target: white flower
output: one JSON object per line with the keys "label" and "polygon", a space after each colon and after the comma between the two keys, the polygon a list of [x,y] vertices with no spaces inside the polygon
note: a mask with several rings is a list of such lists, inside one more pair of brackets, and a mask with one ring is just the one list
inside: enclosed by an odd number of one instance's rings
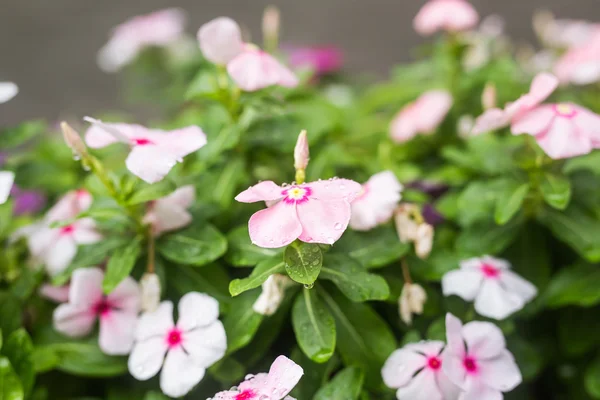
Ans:
{"label": "white flower", "polygon": [[0,104],[7,102],[13,98],[17,95],[19,91],[18,87],[15,83],[11,82],[0,82]]}
{"label": "white flower", "polygon": [[424,259],[428,257],[431,252],[433,243],[434,231],[433,226],[426,223],[423,223],[418,226],[416,234],[416,238],[414,242],[415,246],[415,252],[419,258]]}
{"label": "white flower", "polygon": [[351,203],[352,211],[350,222],[350,227],[355,230],[366,231],[390,220],[394,213],[396,207],[401,198],[402,185],[400,184],[392,171],[383,171],[372,176],[366,183],[362,185],[362,194]]}
{"label": "white flower", "polygon": [[179,321],[175,325],[173,321],[173,302],[163,301],[155,312],[141,314],[135,334],[135,343],[128,362],[129,371],[135,379],[144,381],[153,377],[162,369],[160,380],[161,390],[170,397],[182,397],[204,378],[205,370],[223,357],[227,346],[226,334],[222,323],[218,320],[219,312],[219,304],[215,299],[205,294],[190,292],[181,298],[178,308]]}
{"label": "white flower", "polygon": [[269,316],[274,314],[276,312],[284,298],[286,288],[293,284],[293,281],[285,275],[277,274],[272,274],[262,285],[262,293],[253,305],[253,309],[256,313]]}
{"label": "white flower", "polygon": [[11,189],[13,185],[15,175],[11,172],[7,171],[0,171],[0,204],[4,204],[8,199]]}
{"label": "white flower", "polygon": [[475,301],[475,310],[482,316],[501,320],[522,309],[526,303],[532,300],[538,294],[535,286],[510,270],[510,265],[507,261],[487,256],[480,258],[474,258],[460,262],[460,269],[451,271],[445,274],[442,280],[442,288],[445,296],[456,295],[468,301]]}
{"label": "white flower", "polygon": [[427,296],[425,291],[419,284],[405,283],[399,300],[399,310],[402,321],[408,325],[412,324],[412,314],[422,314],[424,305],[427,299]]}

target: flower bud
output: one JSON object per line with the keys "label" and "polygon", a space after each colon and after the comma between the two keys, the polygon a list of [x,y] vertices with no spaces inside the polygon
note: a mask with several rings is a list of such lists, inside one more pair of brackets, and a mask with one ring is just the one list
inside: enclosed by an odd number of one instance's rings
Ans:
{"label": "flower bud", "polygon": [[306,130],[302,130],[299,135],[296,144],[294,151],[294,166],[296,170],[306,170],[309,160],[309,146],[307,138],[307,134]]}
{"label": "flower bud", "polygon": [[408,243],[414,241],[417,236],[417,230],[419,226],[418,222],[416,221],[414,217],[419,212],[417,206],[413,204],[402,204],[397,209],[395,213],[394,218],[397,233],[399,238],[402,243]]}
{"label": "flower bud", "polygon": [[87,156],[87,148],[80,136],[69,124],[63,121],[60,125],[63,133],[63,137],[67,145],[72,151],[74,156],[81,159]]}
{"label": "flower bud", "polygon": [[414,242],[416,255],[420,258],[423,259],[427,258],[431,252],[433,243],[434,231],[433,226],[426,223],[423,223],[418,226],[416,233],[416,238]]}
{"label": "flower bud", "polygon": [[276,51],[279,38],[280,24],[280,10],[275,6],[271,5],[266,7],[263,15],[262,26],[263,36],[265,44],[265,48],[269,51]]}
{"label": "flower bud", "polygon": [[399,311],[402,321],[408,325],[412,325],[412,314],[422,314],[424,305],[427,299],[427,296],[425,291],[420,285],[411,283],[405,283],[399,300]]}
{"label": "flower bud", "polygon": [[487,83],[482,93],[482,97],[481,99],[484,110],[487,110],[496,107],[496,99],[497,95],[496,86],[492,83]]}
{"label": "flower bud", "polygon": [[253,305],[253,310],[259,314],[268,316],[272,315],[276,312],[284,298],[285,289],[294,283],[291,279],[284,275],[274,274],[269,277],[262,285],[262,292]]}
{"label": "flower bud", "polygon": [[155,273],[145,273],[142,277],[140,282],[141,290],[141,308],[143,312],[152,312],[156,310],[160,302],[161,292],[161,288],[160,281],[158,277]]}

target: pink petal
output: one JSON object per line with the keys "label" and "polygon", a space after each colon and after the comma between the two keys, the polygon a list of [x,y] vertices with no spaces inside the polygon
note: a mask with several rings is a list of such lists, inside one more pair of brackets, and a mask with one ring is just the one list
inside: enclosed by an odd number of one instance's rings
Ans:
{"label": "pink petal", "polygon": [[107,299],[113,306],[118,308],[123,311],[137,314],[140,309],[140,289],[138,283],[132,278],[128,276],[124,279],[119,284],[107,297]]}
{"label": "pink petal", "polygon": [[554,159],[559,159],[568,158],[589,153],[592,149],[592,139],[588,136],[586,132],[580,131],[571,118],[556,116],[552,123],[546,131],[541,133],[536,136],[536,141],[548,156]]}
{"label": "pink petal", "polygon": [[140,317],[138,321],[135,333],[135,338],[138,342],[142,342],[154,337],[160,337],[162,341],[166,343],[165,338],[167,334],[175,325],[173,321],[173,303],[170,301],[162,301],[155,311],[143,313]]}
{"label": "pink petal", "polygon": [[191,184],[180,188],[171,194],[163,198],[156,200],[149,208],[149,210],[144,217],[143,222],[147,224],[152,224],[154,234],[158,235],[164,232],[176,230],[188,225],[192,220],[192,215],[186,210],[195,200],[195,189]]}
{"label": "pink petal", "polygon": [[160,378],[160,387],[163,393],[170,397],[178,398],[183,396],[187,393],[202,380],[206,371],[204,367],[196,363],[193,357],[185,353],[181,347],[176,347],[168,351]]}
{"label": "pink petal", "polygon": [[295,205],[281,202],[269,208],[257,212],[251,216],[248,224],[251,241],[259,247],[268,248],[276,248],[283,247],[291,243],[302,234],[303,228],[299,220]]}
{"label": "pink petal", "polygon": [[241,392],[247,391],[251,391],[256,394],[260,394],[268,391],[268,373],[259,373],[249,377],[243,382],[238,385],[238,390]]}
{"label": "pink petal", "polygon": [[85,306],[89,308],[97,303],[103,298],[102,283],[104,276],[103,272],[99,268],[91,267],[89,268],[81,268],[74,271],[71,277],[71,280],[69,296],[69,302],[74,305],[81,306]]}
{"label": "pink petal", "polygon": [[343,200],[349,203],[353,202],[358,197],[362,191],[362,186],[358,183],[352,180],[335,178],[333,179],[316,181],[304,184],[310,188],[312,192],[310,198],[322,201],[335,200]]}
{"label": "pink petal", "polygon": [[359,201],[357,200],[352,203],[351,208],[351,218],[349,224],[352,229],[359,231],[367,231],[377,226],[378,222],[377,217],[373,208],[371,204],[367,201]]}
{"label": "pink petal", "polygon": [[447,312],[446,317],[446,332],[448,347],[453,354],[459,357],[463,357],[466,351],[465,346],[462,335],[463,326],[460,320],[453,315]]}
{"label": "pink petal", "polygon": [[282,192],[284,189],[271,181],[264,181],[250,187],[236,196],[235,200],[239,202],[249,203],[261,201],[272,201],[281,199],[283,196]]}
{"label": "pink petal", "polygon": [[490,360],[483,361],[478,364],[479,368],[480,378],[484,384],[494,389],[504,392],[510,391],[517,387],[522,381],[522,376],[513,356],[508,350],[503,350],[500,355]]}
{"label": "pink petal", "polygon": [[138,380],[143,381],[150,379],[158,373],[162,367],[164,358],[168,348],[167,342],[163,336],[153,336],[136,342],[132,350],[128,360],[128,367],[129,371],[134,378]]}
{"label": "pink petal", "polygon": [[425,93],[417,100],[419,113],[417,126],[420,132],[427,133],[434,131],[443,121],[451,108],[453,103],[452,95],[448,92],[443,90],[432,90]]}
{"label": "pink petal", "polygon": [[53,324],[55,329],[59,332],[71,337],[80,337],[89,334],[93,327],[97,316],[86,306],[67,304],[69,303],[60,305],[54,310],[53,317]]}
{"label": "pink petal", "polygon": [[442,279],[442,288],[444,296],[456,295],[468,301],[473,301],[479,292],[482,284],[483,275],[480,271],[461,269],[447,272]]}
{"label": "pink petal", "polygon": [[201,327],[207,326],[215,322],[219,315],[219,304],[217,300],[203,293],[189,292],[182,297],[178,305],[179,319],[176,326],[183,331],[189,331]]}
{"label": "pink petal", "polygon": [[49,275],[54,276],[60,273],[66,269],[74,258],[77,252],[77,247],[73,239],[67,235],[60,235],[56,241],[48,248],[42,256],[45,262],[45,265]]}
{"label": "pink petal", "polygon": [[[463,361],[463,356],[460,356],[454,353],[447,347],[442,354],[442,364],[443,374],[438,375],[445,375],[450,382],[444,381],[444,384],[439,386],[445,391],[454,392],[457,390],[456,389],[464,388],[467,377]],[[443,382],[440,378],[439,383]],[[453,399],[456,397],[447,397]],[[456,387],[450,386],[452,385],[456,385]]]}
{"label": "pink petal", "polygon": [[132,173],[148,183],[153,184],[163,179],[178,162],[178,157],[161,146],[151,145],[147,145],[135,146],[130,153],[126,160],[126,166]]}
{"label": "pink petal", "polygon": [[[444,399],[457,399],[461,391],[460,387],[453,383],[451,379],[446,375],[445,370],[441,369],[443,370],[436,373],[436,381],[437,385],[441,392]],[[459,375],[458,379],[462,382],[465,379]],[[442,355],[442,366],[444,362]],[[458,359],[459,363],[462,363],[462,361]]]}
{"label": "pink petal", "polygon": [[516,294],[522,298],[526,302],[531,301],[537,294],[537,288],[531,283],[520,276],[511,271],[507,270],[502,272],[500,276],[500,280],[502,284],[506,289],[506,290]]}
{"label": "pink petal", "polygon": [[427,357],[431,357],[440,355],[445,345],[445,343],[441,341],[434,341],[430,340],[428,341],[423,341],[415,343],[410,343],[404,346],[403,348],[411,351],[423,354]]}
{"label": "pink petal", "polygon": [[426,36],[430,35],[440,30],[444,30],[453,32],[467,30],[472,28],[477,24],[479,17],[476,11],[468,2],[461,0],[431,0],[423,6],[415,18],[413,22],[414,29],[420,34]]}
{"label": "pink petal", "polygon": [[549,73],[543,72],[536,76],[532,82],[529,93],[532,98],[534,102],[530,107],[536,106],[540,104],[544,101],[555,91],[559,84],[559,80],[553,75]]}
{"label": "pink petal", "polygon": [[288,68],[284,66],[276,59],[267,53],[257,49],[247,47],[245,51],[227,64],[228,73],[234,81],[242,90],[249,91],[256,91],[277,84],[288,87],[292,87],[296,86],[298,82],[296,77]]}
{"label": "pink petal", "polygon": [[196,196],[196,188],[192,185],[187,185],[179,188],[169,195],[163,198],[157,200],[156,203],[161,203],[165,204],[176,205],[183,208],[188,208],[194,203]]}
{"label": "pink petal", "polygon": [[477,358],[478,360],[491,359],[497,356],[505,349],[506,345],[503,333],[497,326],[489,322],[484,322],[474,321],[466,324],[462,329],[462,336],[463,336],[467,346],[469,355]]}
{"label": "pink petal", "polygon": [[425,368],[410,380],[408,384],[398,389],[396,393],[398,399],[423,400],[445,400],[439,388],[436,383],[436,379],[434,371],[428,368]]}
{"label": "pink petal", "polygon": [[182,158],[202,148],[207,142],[206,134],[202,130],[202,129],[196,126],[191,126],[182,128],[167,132],[157,141],[159,145],[178,158]]}
{"label": "pink petal", "polygon": [[543,133],[552,123],[556,115],[552,105],[543,105],[533,109],[520,116],[511,123],[511,130],[513,135],[524,134],[537,135]]}
{"label": "pink petal", "polygon": [[75,218],[80,213],[87,210],[91,204],[92,200],[91,195],[85,191],[70,191],[59,200],[47,213],[45,218],[47,222],[63,221]]}
{"label": "pink petal", "polygon": [[[95,222],[91,219],[84,218],[86,219],[79,220],[73,224],[74,229],[71,235],[72,238],[76,244],[91,244],[96,243],[102,240],[102,235],[95,230]],[[91,223],[87,226],[86,221],[88,221]]]}
{"label": "pink petal", "polygon": [[135,124],[115,123],[105,123],[98,121],[92,124],[87,130],[85,134],[85,140],[87,145],[92,148],[102,148],[115,143],[122,142],[129,143],[129,139],[136,138],[145,138],[147,134],[147,129],[140,125]]}
{"label": "pink petal", "polygon": [[197,36],[204,57],[213,63],[223,65],[227,64],[243,51],[243,45],[240,28],[237,23],[233,20],[227,17],[220,17],[210,21],[202,26],[199,30]]}
{"label": "pink petal", "polygon": [[600,115],[597,114],[585,108],[576,105],[572,105],[577,112],[577,116],[573,121],[579,130],[592,140],[592,143],[595,149],[600,145]]}
{"label": "pink petal", "polygon": [[460,400],[503,400],[503,396],[501,392],[487,386],[481,382],[477,380],[471,380],[467,386],[465,391],[460,395]]}
{"label": "pink petal", "polygon": [[284,397],[294,388],[301,378],[304,373],[303,368],[288,358],[281,355],[272,364],[268,374],[267,381],[268,392],[263,394],[280,399]]}
{"label": "pink petal", "polygon": [[416,119],[418,115],[418,109],[416,109],[413,102],[401,110],[393,119],[390,126],[390,135],[393,141],[397,143],[405,143],[415,137],[418,133],[417,123]]}
{"label": "pink petal", "polygon": [[184,349],[190,356],[194,358],[196,365],[204,366],[208,368],[219,360],[225,355],[227,347],[227,339],[225,330],[221,321],[215,321],[210,324],[199,327],[191,331],[183,333],[182,337]]}
{"label": "pink petal", "polygon": [[104,353],[110,355],[124,355],[129,353],[133,347],[134,335],[137,319],[137,313],[124,312],[115,310],[112,310],[100,317],[99,346]]}
{"label": "pink petal", "polygon": [[497,108],[493,108],[486,111],[481,116],[476,119],[475,124],[472,130],[472,134],[476,135],[500,129],[506,126],[510,123],[510,119],[508,114],[503,110]]}
{"label": "pink petal", "polygon": [[406,348],[401,348],[393,352],[386,361],[381,371],[383,380],[386,386],[390,388],[397,389],[406,385],[410,382],[416,372],[426,366],[427,362],[426,358],[421,354]]}
{"label": "pink petal", "polygon": [[58,303],[66,303],[69,299],[69,293],[70,289],[69,285],[59,286],[55,286],[48,284],[44,284],[39,288],[39,293],[41,296]]}
{"label": "pink petal", "polygon": [[318,200],[311,198],[307,202],[297,205],[297,210],[298,218],[302,226],[302,232],[298,239],[308,243],[314,243],[333,244],[339,239],[348,226],[351,214],[351,206],[347,201],[341,200]]}
{"label": "pink petal", "polygon": [[352,203],[352,211],[350,225],[354,230],[368,230],[373,228],[378,224],[384,223],[390,220],[401,197],[400,193],[402,186],[398,181],[393,172],[389,171],[384,171],[372,176],[369,180],[363,187],[363,194],[356,198]]}

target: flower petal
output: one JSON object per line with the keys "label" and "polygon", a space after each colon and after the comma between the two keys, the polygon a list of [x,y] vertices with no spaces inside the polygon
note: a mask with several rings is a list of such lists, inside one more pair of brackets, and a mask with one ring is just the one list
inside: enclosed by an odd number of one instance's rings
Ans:
{"label": "flower petal", "polygon": [[261,210],[252,215],[248,224],[251,241],[259,247],[268,248],[277,248],[285,246],[291,243],[301,235],[303,228],[298,218],[296,206],[294,205],[281,202],[269,208]]}
{"label": "flower petal", "polygon": [[153,184],[163,179],[177,163],[178,157],[174,154],[160,146],[152,145],[146,145],[134,146],[126,160],[126,166],[132,173],[148,183]]}
{"label": "flower petal", "polygon": [[479,314],[483,316],[500,320],[504,319],[523,308],[525,301],[518,295],[504,289],[501,285],[499,280],[493,278],[484,280],[483,284],[480,291],[475,300],[475,309]]}
{"label": "flower petal", "polygon": [[[445,370],[436,372],[436,382],[444,400],[452,400],[457,399],[461,391],[460,387],[453,383],[451,379],[446,375]],[[461,360],[457,359],[459,363]],[[442,363],[446,361],[442,361]]]}
{"label": "flower petal", "polygon": [[531,283],[520,276],[509,270],[501,272],[500,279],[502,284],[506,289],[508,291],[514,293],[518,295],[526,302],[531,301],[537,294],[537,288]]}
{"label": "flower petal", "polygon": [[462,329],[462,335],[466,343],[469,355],[475,357],[479,360],[490,359],[497,356],[505,349],[506,345],[505,339],[503,333],[497,326],[492,323],[488,322],[473,321],[473,322],[466,323]]}
{"label": "flower petal", "polygon": [[39,288],[39,293],[41,296],[58,303],[64,303],[68,301],[70,288],[69,285],[59,286],[54,286],[50,284],[44,284]]}
{"label": "flower petal", "polygon": [[235,21],[227,17],[219,17],[204,24],[199,30],[197,36],[201,50],[205,58],[215,64],[225,65],[235,58],[243,49],[243,45],[240,27]]}
{"label": "flower petal", "polygon": [[279,71],[270,60],[271,56],[259,50],[245,50],[227,64],[227,70],[233,81],[244,91],[255,91],[277,84],[281,79]]}
{"label": "flower petal", "polygon": [[168,344],[164,337],[155,337],[152,337],[136,342],[132,350],[128,360],[128,367],[129,371],[134,378],[141,381],[144,381],[149,379],[156,375],[163,365],[163,361],[168,348]]}
{"label": "flower petal", "polygon": [[140,289],[138,283],[132,278],[128,276],[122,280],[119,284],[107,297],[111,304],[123,311],[133,313],[137,313],[140,308]]}
{"label": "flower petal", "polygon": [[129,139],[136,138],[146,138],[147,129],[141,125],[120,123],[105,123],[94,119],[92,125],[87,130],[85,134],[85,143],[91,148],[102,148],[112,144],[120,142],[129,143]]}
{"label": "flower petal", "polygon": [[183,346],[187,353],[191,355],[197,364],[207,368],[224,357],[227,347],[227,339],[225,330],[221,321],[215,321],[209,325],[198,327],[191,331],[185,332],[182,334]]}
{"label": "flower petal", "polygon": [[15,177],[14,173],[6,171],[0,171],[0,204],[4,204],[8,199],[10,192],[14,182],[14,177]]}
{"label": "flower petal", "polygon": [[[94,229],[95,223],[90,219],[85,218],[73,224],[74,229],[71,236],[76,244],[91,244],[96,243],[102,240],[102,235]],[[84,220],[91,221],[91,227],[86,225]]]}
{"label": "flower petal", "polygon": [[235,198],[236,201],[245,203],[249,203],[261,201],[272,201],[281,199],[283,196],[282,192],[284,189],[271,181],[264,181],[250,187],[246,190],[237,195]]}
{"label": "flower petal", "polygon": [[508,125],[510,121],[508,114],[503,110],[497,108],[493,108],[486,111],[480,116],[476,119],[475,124],[471,132],[473,135],[477,135],[488,132],[497,130],[502,128]]}
{"label": "flower petal", "polygon": [[471,379],[468,384],[465,391],[460,394],[459,400],[503,400],[503,396],[501,392],[487,386],[481,382],[477,380]]}
{"label": "flower petal", "polygon": [[407,385],[411,380],[416,372],[426,366],[427,362],[426,358],[422,355],[406,347],[394,351],[385,362],[381,372],[384,383],[390,388],[396,389]]}
{"label": "flower petal", "polygon": [[0,104],[4,103],[10,100],[15,97],[18,93],[19,91],[18,87],[15,83],[11,82],[0,82]]}
{"label": "flower petal", "polygon": [[312,198],[306,202],[297,205],[298,218],[302,226],[302,232],[298,239],[308,243],[314,243],[333,244],[340,238],[348,226],[351,215],[351,206],[346,200],[319,200]]}
{"label": "flower petal", "polygon": [[174,155],[177,158],[182,158],[202,148],[207,142],[206,134],[197,126],[189,126],[186,127],[170,131],[165,134],[163,134],[158,142],[162,148],[167,149],[169,153]]}
{"label": "flower petal", "polygon": [[[467,377],[465,367],[464,369],[463,357],[454,353],[447,347],[442,354],[442,364],[443,374],[439,375],[445,375],[450,382],[450,385],[455,384],[459,389],[465,387]],[[452,391],[451,387],[445,381],[444,386],[440,386],[443,391],[449,388]],[[448,398],[453,399],[456,397],[449,397]]]}
{"label": "flower petal", "polygon": [[324,180],[311,182],[305,185],[310,188],[312,192],[310,198],[323,201],[334,200],[344,200],[351,204],[362,192],[362,185],[352,180],[335,178],[334,179]]}
{"label": "flower petal", "polygon": [[54,311],[53,316],[53,324],[55,329],[59,332],[71,337],[79,337],[84,336],[90,333],[94,325],[96,319],[96,315],[90,311],[90,309],[84,306],[79,306],[67,303],[59,305]]}
{"label": "flower petal", "polygon": [[279,356],[273,363],[270,368],[267,379],[267,387],[269,388],[269,392],[263,394],[277,398],[283,398],[294,388],[301,378],[304,373],[303,368],[285,356]]}
{"label": "flower petal", "polygon": [[479,362],[480,378],[486,385],[494,389],[504,392],[510,391],[517,387],[522,381],[522,376],[513,356],[508,350],[503,350],[500,355],[492,359]]}
{"label": "flower petal", "polygon": [[513,135],[522,134],[538,135],[542,133],[551,125],[555,115],[552,105],[543,105],[530,111],[529,111],[512,121],[511,130]]}
{"label": "flower petal", "polygon": [[115,310],[111,311],[100,317],[99,346],[104,353],[110,355],[123,355],[128,354],[131,350],[133,345],[135,328],[137,320],[137,313],[124,312]]}
{"label": "flower petal", "polygon": [[176,398],[184,396],[186,394],[201,381],[205,374],[205,368],[197,363],[193,357],[185,353],[181,347],[176,347],[168,351],[160,378],[160,389],[168,396]]}
{"label": "flower petal", "polygon": [[168,332],[175,326],[173,320],[173,303],[170,301],[163,301],[155,311],[143,313],[140,317],[137,324],[135,335],[135,339],[138,341],[144,341],[153,337],[159,337],[166,343],[165,338]]}
{"label": "flower petal", "polygon": [[102,282],[104,278],[103,272],[99,268],[91,267],[89,268],[84,268],[76,269],[71,276],[71,280],[69,296],[69,302],[74,305],[91,307],[103,298],[102,286]]}
{"label": "flower petal", "polygon": [[459,357],[464,356],[466,350],[465,345],[463,339],[462,332],[463,326],[461,321],[456,317],[450,313],[446,313],[446,335],[447,339],[448,347],[453,354]]}
{"label": "flower petal", "polygon": [[219,314],[219,305],[218,301],[210,296],[203,293],[189,292],[182,297],[178,305],[179,319],[176,326],[183,331],[189,331],[198,327],[207,326],[216,321]]}
{"label": "flower petal", "polygon": [[559,159],[568,158],[589,153],[592,149],[592,140],[585,131],[580,130],[571,119],[557,116],[549,127],[548,130],[536,136],[537,142],[547,155],[554,159]]}
{"label": "flower petal", "polygon": [[399,388],[396,394],[398,399],[423,400],[445,400],[439,388],[436,383],[436,379],[434,371],[429,368],[425,368],[411,379],[407,385]]}
{"label": "flower petal", "polygon": [[481,272],[476,270],[460,269],[450,271],[445,274],[442,279],[442,288],[444,296],[456,295],[467,301],[473,301],[479,292],[483,281],[483,276]]}

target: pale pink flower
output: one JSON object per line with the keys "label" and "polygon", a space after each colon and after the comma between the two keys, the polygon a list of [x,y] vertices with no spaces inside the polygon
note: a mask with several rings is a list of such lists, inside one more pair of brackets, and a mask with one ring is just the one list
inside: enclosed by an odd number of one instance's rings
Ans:
{"label": "pale pink flower", "polygon": [[40,286],[39,292],[40,296],[57,303],[66,303],[69,299],[70,285],[56,286],[49,284],[44,284]]}
{"label": "pale pink flower", "polygon": [[307,168],[310,157],[309,149],[309,145],[306,130],[302,130],[299,135],[294,149],[294,168],[297,170],[304,170]]}
{"label": "pale pink flower", "polygon": [[526,113],[536,107],[549,97],[558,86],[558,79],[551,74],[547,73],[540,73],[533,79],[529,93],[522,96],[514,102],[507,104],[504,109],[494,108],[490,108],[477,118],[472,133],[475,135],[502,128],[517,120]]}
{"label": "pale pink flower", "polygon": [[7,201],[13,186],[15,175],[13,172],[5,171],[0,171],[0,204],[4,204]]}
{"label": "pale pink flower", "polygon": [[175,8],[170,8],[143,15],[137,16],[114,28],[112,35],[108,42],[99,52],[97,60],[100,68],[107,72],[115,72],[133,61],[144,48],[152,46],[166,46],[180,39],[184,33],[185,17],[183,10]]}
{"label": "pale pink flower", "polygon": [[249,188],[236,196],[236,201],[247,203],[263,201],[278,202],[270,207],[253,214],[249,221],[249,232],[252,243],[264,248],[277,248],[286,246],[297,239],[309,243],[332,244],[339,239],[347,227],[351,216],[351,208],[350,204],[362,190],[360,184],[346,179],[332,179],[328,180],[285,186],[279,186],[271,181],[265,181]]}
{"label": "pale pink flower", "polygon": [[44,264],[49,274],[53,276],[61,272],[68,267],[76,254],[78,245],[95,243],[101,240],[102,236],[96,231],[96,225],[92,218],[85,218],[77,219],[67,225],[57,228],[49,227],[52,223],[72,220],[91,206],[92,196],[86,190],[76,190],[68,193],[55,205],[50,209],[41,223],[27,227],[21,230],[23,236],[28,237],[28,246],[33,258]]}
{"label": "pale pink flower", "polygon": [[244,44],[242,40],[242,34],[239,26],[233,19],[226,17],[219,17],[204,24],[199,30],[197,36],[201,50],[206,59],[215,64],[225,65],[232,60],[243,51]]}
{"label": "pale pink flower", "polygon": [[139,307],[139,289],[137,284],[131,277],[127,277],[108,295],[103,295],[102,284],[105,274],[98,268],[85,268],[75,270],[72,275],[68,301],[55,309],[53,316],[54,326],[56,330],[68,336],[75,337],[81,337],[90,333],[94,327],[95,321],[99,319],[99,346],[104,353],[112,355],[121,355],[128,354],[132,348],[134,333]]}
{"label": "pale pink flower", "polygon": [[245,44],[243,50],[240,54],[227,64],[227,69],[229,74],[238,87],[245,91],[256,91],[274,85],[278,85],[286,87],[294,87],[298,85],[298,80],[294,73],[275,58],[266,52],[251,44]]}
{"label": "pale pink flower", "polygon": [[442,354],[444,347],[444,343],[440,341],[424,341],[417,343],[407,344],[402,348],[394,351],[386,361],[382,369],[382,375],[385,385],[393,389],[397,389],[396,397],[400,400],[408,399],[413,400],[456,400],[459,393],[459,388],[449,380],[442,370],[443,363]]}
{"label": "pale pink flower", "polygon": [[279,356],[273,363],[268,373],[261,373],[254,376],[250,375],[235,389],[219,392],[211,400],[259,400],[263,399],[268,400],[295,400],[287,395],[295,386],[299,381],[304,373],[303,369],[293,361],[284,356]]}
{"label": "pale pink flower", "polygon": [[106,123],[87,117],[85,119],[93,124],[88,129],[85,137],[87,145],[92,148],[102,148],[117,142],[126,143],[132,148],[126,161],[126,166],[132,173],[148,183],[155,183],[163,179],[178,162],[182,162],[183,158],[203,147],[207,140],[203,131],[198,126],[191,126],[170,131],[165,131],[157,129],[150,129],[139,125],[120,123]]}
{"label": "pale pink flower", "polygon": [[394,118],[391,124],[391,139],[398,143],[403,143],[409,141],[418,134],[431,134],[442,123],[452,106],[453,102],[453,98],[449,92],[442,90],[434,90],[426,92],[415,101],[405,106]]}
{"label": "pale pink flower", "polygon": [[560,159],[573,157],[589,153],[592,149],[600,147],[600,116],[585,108],[571,103],[564,103],[560,104],[549,104],[538,107],[526,113],[513,123],[511,129],[513,134],[529,134],[535,137],[537,142],[547,155],[553,159]]}
{"label": "pale pink flower", "polygon": [[475,310],[482,316],[501,320],[520,310],[538,294],[535,286],[510,270],[510,265],[507,261],[487,256],[480,258],[473,258],[460,262],[460,269],[447,272],[442,278],[442,288],[445,296],[456,295],[468,301],[475,301]]}
{"label": "pale pink flower", "polygon": [[352,213],[350,221],[350,227],[355,230],[365,231],[372,229],[378,225],[389,221],[392,217],[399,201],[401,198],[401,192],[403,188],[392,171],[383,171],[372,176],[367,182],[363,184],[361,193],[352,203]]}
{"label": "pale pink flower", "polygon": [[522,382],[522,376],[512,354],[507,350],[505,340],[501,330],[492,323],[475,321],[462,325],[461,321],[451,314],[446,315],[446,325],[447,345],[442,358],[443,370],[450,380],[462,389],[459,400],[503,400],[502,392],[510,392]]}
{"label": "pale pink flower", "polygon": [[148,206],[147,212],[143,219],[144,223],[152,225],[153,234],[157,236],[165,232],[176,230],[186,226],[192,222],[192,215],[186,210],[195,202],[195,189],[193,185],[188,185],[179,188],[169,195],[151,202]]}
{"label": "pale pink flower", "polygon": [[557,48],[570,48],[582,45],[592,37],[599,25],[585,20],[563,19],[556,19],[551,12],[544,10],[534,13],[533,24],[534,30],[544,45]]}
{"label": "pale pink flower", "polygon": [[141,314],[135,332],[135,342],[128,361],[128,368],[133,377],[142,381],[152,378],[162,369],[160,377],[160,388],[166,395],[176,398],[184,396],[204,377],[206,369],[223,357],[227,346],[227,339],[223,325],[219,319],[219,303],[213,298],[203,293],[189,292],[182,297],[178,306],[178,321],[176,325],[173,320],[173,302],[163,301],[155,311]]}
{"label": "pale pink flower", "polygon": [[585,85],[600,81],[600,27],[597,27],[592,37],[580,46],[569,49],[556,63],[553,71],[562,83],[572,83],[578,85]]}
{"label": "pale pink flower", "polygon": [[13,98],[17,95],[19,91],[18,87],[15,83],[11,82],[5,82],[7,81],[3,82],[0,82],[0,104],[7,102]]}
{"label": "pale pink flower", "polygon": [[420,34],[426,36],[431,35],[438,31],[457,32],[468,30],[474,28],[479,20],[478,14],[471,4],[464,0],[429,0],[421,9],[415,18],[413,22],[414,29]]}
{"label": "pale pink flower", "polygon": [[289,53],[289,64],[294,68],[299,68],[308,67],[312,69],[317,76],[325,75],[336,72],[342,68],[343,64],[343,56],[341,51],[339,48],[332,46],[317,46],[313,47],[291,47],[285,50]]}

